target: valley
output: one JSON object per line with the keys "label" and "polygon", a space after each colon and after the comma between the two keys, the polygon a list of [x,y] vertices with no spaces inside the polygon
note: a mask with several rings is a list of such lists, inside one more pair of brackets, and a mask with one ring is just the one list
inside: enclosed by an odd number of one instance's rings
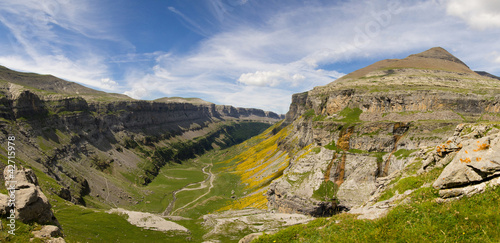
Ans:
{"label": "valley", "polygon": [[[442,48],[437,47],[402,59],[383,60],[347,75],[329,84],[292,96],[290,108],[285,116],[256,109],[217,105],[199,99],[167,98],[150,101],[138,101],[121,95],[101,93],[56,78],[4,70],[1,74],[0,123],[5,138],[15,136],[18,163],[24,168],[19,172],[36,193],[27,196],[49,202],[54,216],[49,224],[60,225],[66,242],[257,242],[408,241],[412,239],[442,241],[498,241],[500,169],[500,81],[493,76],[470,70],[467,65]],[[48,223],[34,220],[19,221],[15,237],[1,231],[1,241],[25,242]],[[8,190],[5,179],[0,185],[2,208],[5,216]],[[2,146],[2,169],[8,172],[8,149]],[[50,88],[52,81],[66,87],[54,90]],[[2,217],[2,226],[8,224],[7,217]],[[52,236],[39,241],[58,239]]]}

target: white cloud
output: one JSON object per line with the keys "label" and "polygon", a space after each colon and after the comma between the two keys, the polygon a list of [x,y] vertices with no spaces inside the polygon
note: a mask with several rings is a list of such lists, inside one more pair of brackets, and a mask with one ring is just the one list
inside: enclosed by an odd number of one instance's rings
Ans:
{"label": "white cloud", "polygon": [[474,28],[482,30],[490,28],[500,28],[500,1],[494,0],[476,0],[472,1],[458,0],[447,0],[446,3],[447,13],[453,16],[456,16],[466,21],[468,25]]}
{"label": "white cloud", "polygon": [[[214,0],[206,1],[201,5],[181,5],[164,10],[166,14],[175,14],[192,30],[206,37],[187,53],[176,53],[172,50],[159,50],[155,52],[114,55],[110,58],[93,44],[93,40],[110,41],[128,47],[126,41],[115,40],[108,32],[111,28],[101,19],[107,16],[98,11],[93,1],[59,0],[0,1],[0,21],[12,32],[12,41],[0,40],[0,64],[19,70],[53,74],[63,78],[103,89],[114,91],[118,89],[135,98],[153,99],[162,96],[184,96],[199,97],[215,103],[261,108],[283,113],[287,111],[292,93],[301,92],[332,82],[346,72],[386,58],[398,58],[436,46],[443,46],[475,69],[500,72],[498,54],[492,57],[491,53],[500,53],[498,42],[500,31],[497,24],[498,10],[496,1],[423,0],[419,1],[387,1],[383,0],[361,1],[270,1]],[[110,73],[107,60],[113,65],[126,67],[123,81]],[[464,28],[465,22],[475,28]],[[477,31],[485,28],[492,28],[488,31]],[[180,7],[189,6],[189,11]],[[465,20],[459,22],[457,16]]]}
{"label": "white cloud", "polygon": [[102,78],[101,81],[101,85],[105,87],[108,87],[108,89],[112,89],[116,87],[117,85],[118,87],[118,83],[115,81],[114,81],[109,78]]}
{"label": "white cloud", "polygon": [[16,70],[34,72],[54,75],[58,77],[90,86],[110,91],[117,87],[117,83],[107,78],[110,74],[103,57],[93,45],[95,40],[102,41],[116,41],[107,32],[106,22],[101,19],[90,1],[60,0],[20,0],[16,1],[0,1],[0,23],[10,30],[11,40],[3,40],[0,58],[0,64]]}
{"label": "white cloud", "polygon": [[267,86],[274,87],[282,83],[290,83],[294,86],[296,86],[298,82],[304,80],[305,76],[301,74],[295,74],[291,75],[287,72],[280,70],[275,71],[259,71],[252,73],[244,73],[239,77],[238,81],[247,85],[258,86]]}
{"label": "white cloud", "polygon": [[[269,18],[261,25],[238,23],[227,31],[209,37],[188,55],[170,55],[158,61],[157,66],[161,68],[164,78],[171,80],[182,80],[195,93],[207,88],[203,94],[214,102],[228,102],[220,96],[232,97],[230,101],[235,104],[243,104],[252,99],[251,94],[260,99],[254,106],[261,108],[278,107],[275,111],[286,113],[291,97],[278,100],[274,99],[278,90],[289,94],[309,90],[315,86],[326,85],[344,74],[336,69],[345,64],[362,60],[366,65],[387,58],[402,58],[411,53],[419,52],[435,46],[441,46],[451,51],[472,67],[491,71],[500,70],[490,64],[484,59],[484,55],[494,50],[500,51],[497,42],[499,31],[483,32],[467,29],[453,17],[445,16],[449,3],[431,0],[413,2],[381,1],[349,1],[336,4],[304,5],[294,8],[281,8],[274,14],[268,14]],[[170,84],[170,91],[174,93],[184,92],[186,88]],[[239,95],[230,95],[234,91]]]}
{"label": "white cloud", "polygon": [[[239,22],[228,30],[209,37],[188,55],[177,55],[167,54],[158,58],[155,66],[147,74],[148,80],[157,79],[168,84],[164,87],[145,85],[149,92],[143,93],[146,97],[159,90],[163,90],[176,94],[188,92],[195,95],[208,97],[213,102],[223,102],[222,96],[231,96],[235,104],[248,102],[249,97],[240,92],[248,92],[259,97],[259,103],[268,104],[255,107],[269,110],[268,106],[279,106],[278,112],[286,113],[291,97],[280,99],[282,103],[277,104],[278,100],[271,100],[279,90],[289,94],[306,91],[316,86],[328,84],[344,74],[324,66],[351,60],[355,58],[364,58],[366,53],[373,55],[389,52],[400,52],[402,44],[396,39],[388,41],[383,37],[392,31],[402,31],[397,28],[399,9],[383,0],[372,6],[365,6],[357,2],[349,2],[342,5],[305,5],[298,8],[285,8],[269,16],[264,25],[257,26]],[[365,30],[368,25],[370,39],[361,45],[352,45],[357,36],[356,28]],[[130,93],[134,90],[136,80],[145,80],[135,77],[130,79]],[[370,28],[374,23],[381,25],[376,36]],[[259,93],[254,92],[246,86],[260,87]],[[230,12],[225,12],[226,18],[233,18]],[[237,92],[239,96],[233,96],[230,92]],[[379,18],[383,18],[382,23],[378,22]]]}

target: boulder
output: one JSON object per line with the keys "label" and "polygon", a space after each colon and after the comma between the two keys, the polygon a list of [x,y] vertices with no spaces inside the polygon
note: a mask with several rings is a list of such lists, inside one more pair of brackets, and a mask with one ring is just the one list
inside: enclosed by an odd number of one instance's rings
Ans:
{"label": "boulder", "polygon": [[[37,178],[34,172],[30,169],[20,168],[21,167],[16,168],[9,166],[7,166],[4,171],[5,184],[7,188],[15,188],[15,210],[16,219],[24,223],[33,222],[37,222],[41,224],[58,224],[58,223],[51,209],[51,206],[47,198],[41,190],[38,184]],[[5,201],[4,196],[0,196],[0,208],[4,206]]]}
{"label": "boulder", "polygon": [[6,215],[9,211],[8,203],[9,197],[8,195],[2,194],[0,192],[0,215]]}
{"label": "boulder", "polygon": [[62,235],[62,233],[59,227],[52,225],[44,225],[41,230],[35,231],[32,232],[35,238],[46,238],[61,237]]}
{"label": "boulder", "polygon": [[437,180],[434,182],[433,187],[437,189],[447,189],[461,187],[479,183],[490,180],[496,177],[500,176],[500,134],[496,134],[478,139],[471,139],[463,142],[463,148],[459,151],[455,157],[445,168]]}

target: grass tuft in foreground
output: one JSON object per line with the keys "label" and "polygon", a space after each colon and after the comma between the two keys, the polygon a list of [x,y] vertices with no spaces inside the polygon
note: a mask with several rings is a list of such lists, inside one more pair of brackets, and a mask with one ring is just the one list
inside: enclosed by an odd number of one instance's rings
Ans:
{"label": "grass tuft in foreground", "polygon": [[437,196],[437,190],[430,187],[425,187],[416,190],[411,196],[412,203],[395,207],[386,217],[376,220],[358,220],[355,215],[345,214],[337,215],[328,219],[317,219],[306,225],[293,226],[272,235],[265,235],[254,241],[259,243],[266,242],[499,242],[500,238],[500,187],[487,189],[487,192],[456,201],[440,204],[433,201]]}

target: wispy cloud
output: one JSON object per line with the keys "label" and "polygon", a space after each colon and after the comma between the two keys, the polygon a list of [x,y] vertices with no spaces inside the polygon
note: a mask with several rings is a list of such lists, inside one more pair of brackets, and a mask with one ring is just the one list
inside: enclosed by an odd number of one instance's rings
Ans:
{"label": "wispy cloud", "polygon": [[[191,31],[203,36],[202,40],[189,48],[155,50],[147,49],[148,53],[137,53],[134,44],[116,37],[106,11],[110,9],[100,1],[52,0],[0,1],[0,21],[10,34],[0,42],[0,64],[19,70],[51,74],[102,89],[125,93],[135,98],[155,99],[164,96],[189,96],[203,98],[216,103],[260,108],[285,113],[288,108],[291,94],[308,90],[331,82],[345,73],[381,59],[398,58],[436,46],[444,47],[475,69],[498,73],[500,24],[498,15],[499,7],[496,1],[483,0],[473,1],[443,0],[395,1],[378,0],[364,1],[325,1],[208,0],[196,5],[180,1],[164,7],[164,13],[170,17],[175,15]],[[106,47],[117,44],[122,47],[119,52],[108,52]]]}
{"label": "wispy cloud", "polygon": [[110,74],[105,64],[105,60],[102,55],[95,52],[94,40],[124,42],[115,39],[106,32],[107,28],[106,24],[97,13],[94,6],[89,1],[59,0],[20,0],[16,1],[1,1],[0,6],[0,22],[9,29],[12,37],[7,43],[2,43],[4,47],[10,45],[11,48],[5,48],[0,56],[0,64],[4,65],[17,70],[51,74],[66,79],[106,90],[113,90],[117,87],[117,82],[110,82]]}
{"label": "wispy cloud", "polygon": [[201,27],[197,22],[192,19],[188,17],[183,13],[172,6],[169,6],[168,9],[170,11],[178,16],[185,22],[185,26],[195,32],[203,36],[209,36],[209,32],[206,29],[206,28]]}
{"label": "wispy cloud", "polygon": [[[360,60],[371,60],[376,61],[380,58],[402,57],[407,54],[436,46],[442,46],[468,61],[474,62],[476,67],[485,67],[494,62],[496,57],[488,61],[480,58],[494,49],[500,51],[500,46],[496,45],[498,31],[482,32],[465,29],[461,23],[454,21],[453,13],[449,10],[454,1],[445,2],[433,1],[401,2],[397,1],[368,1],[364,2],[352,1],[329,4],[304,4],[297,8],[278,6],[273,14],[267,14],[268,18],[260,25],[250,25],[237,21],[234,27],[209,37],[190,53],[185,55],[167,55],[158,59],[155,68],[148,73],[142,81],[157,85],[143,85],[140,92],[145,98],[161,89],[167,94],[183,93],[187,92],[219,103],[246,104],[251,99],[253,106],[265,109],[274,109],[280,112],[287,112],[290,97],[276,99],[277,94],[287,95],[331,82],[343,75],[336,68],[348,63]],[[232,13],[238,11],[228,8],[221,8],[213,13],[220,20],[226,18],[233,19]],[[131,92],[140,84],[133,82]],[[214,7],[222,2],[213,0]],[[481,44],[473,43],[480,38]],[[492,44],[484,47],[484,43]],[[184,85],[177,85],[179,81]]]}
{"label": "wispy cloud", "polygon": [[482,30],[492,28],[500,28],[500,1],[490,0],[476,0],[472,1],[454,0],[447,0],[446,5],[447,13],[453,16],[457,16],[467,22],[467,24],[474,28]]}

